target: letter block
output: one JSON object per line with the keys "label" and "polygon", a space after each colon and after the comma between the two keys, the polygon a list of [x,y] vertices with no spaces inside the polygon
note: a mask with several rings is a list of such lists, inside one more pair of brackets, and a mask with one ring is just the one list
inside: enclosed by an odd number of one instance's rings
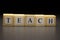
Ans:
{"label": "letter block", "polygon": [[21,27],[19,26],[23,27],[22,26],[26,27],[24,26],[29,27],[34,27],[32,26],[36,27],[40,27],[44,26],[42,27],[47,26],[45,27],[49,26],[47,27],[52,26],[56,26],[56,16],[54,15],[40,15],[42,14],[37,15],[25,14],[3,14],[3,26],[12,26],[16,27],[14,26],[19,27],[17,26]]}
{"label": "letter block", "polygon": [[3,14],[3,26],[13,26],[13,14]]}
{"label": "letter block", "polygon": [[46,19],[45,21],[46,23],[45,22],[46,26],[56,26],[56,16],[54,15],[45,15],[45,19]]}
{"label": "letter block", "polygon": [[34,15],[25,15],[25,26],[30,26],[28,27],[32,26],[35,26],[35,19]]}
{"label": "letter block", "polygon": [[40,26],[38,27],[45,26],[45,19],[44,15],[35,15],[35,23],[37,27]]}
{"label": "letter block", "polygon": [[24,26],[25,21],[23,20],[25,20],[24,17],[25,17],[24,14],[14,14],[14,26],[22,26],[20,27]]}

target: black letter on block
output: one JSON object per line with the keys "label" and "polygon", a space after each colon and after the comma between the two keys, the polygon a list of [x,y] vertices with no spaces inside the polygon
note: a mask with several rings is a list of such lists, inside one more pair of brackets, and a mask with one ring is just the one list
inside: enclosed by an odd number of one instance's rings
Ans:
{"label": "black letter on block", "polygon": [[21,23],[21,18],[18,18],[18,23]]}
{"label": "black letter on block", "polygon": [[32,21],[30,17],[28,22],[29,24],[29,22],[32,23]]}
{"label": "black letter on block", "polygon": [[39,18],[38,21],[38,23],[42,23],[42,18]]}
{"label": "black letter on block", "polygon": [[50,17],[48,23],[51,24],[53,23],[53,19],[51,18]]}
{"label": "black letter on block", "polygon": [[10,18],[7,18],[7,23],[11,22],[10,21]]}

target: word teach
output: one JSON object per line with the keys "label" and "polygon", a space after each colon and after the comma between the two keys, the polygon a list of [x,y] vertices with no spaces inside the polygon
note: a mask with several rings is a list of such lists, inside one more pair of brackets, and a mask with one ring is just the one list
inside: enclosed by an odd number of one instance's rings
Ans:
{"label": "word teach", "polygon": [[6,26],[14,26],[12,27],[17,26],[15,27],[19,26],[23,27],[21,26],[28,26],[26,27],[31,26],[35,26],[33,27],[37,26],[36,27],[40,26],[38,27],[45,26],[56,26],[56,16],[54,15],[42,15],[38,14],[40,15],[35,14],[37,15],[33,14],[35,15],[31,14],[3,14],[3,25]]}

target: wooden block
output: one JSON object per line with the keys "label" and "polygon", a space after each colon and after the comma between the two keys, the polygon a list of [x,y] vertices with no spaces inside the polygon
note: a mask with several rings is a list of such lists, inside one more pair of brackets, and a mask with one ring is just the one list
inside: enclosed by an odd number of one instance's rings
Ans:
{"label": "wooden block", "polygon": [[14,26],[20,26],[18,27],[22,26],[20,27],[24,26],[24,21],[25,23],[24,19],[25,21],[24,16],[25,18],[24,14],[14,14]]}
{"label": "wooden block", "polygon": [[45,20],[46,18],[45,23],[46,21],[46,26],[56,26],[56,16],[54,15],[45,15]]}
{"label": "wooden block", "polygon": [[30,27],[33,26],[31,27],[35,26],[35,19],[34,15],[25,15],[25,26],[29,27],[28,26]]}
{"label": "wooden block", "polygon": [[3,26],[13,26],[13,14],[3,14]]}
{"label": "wooden block", "polygon": [[19,26],[23,27],[21,26],[25,26],[29,27],[28,26],[32,27],[35,26],[33,27],[37,26],[36,27],[40,26],[38,27],[45,26],[56,26],[56,16],[54,15],[33,15],[27,14],[29,15],[21,14],[3,14],[3,26],[17,26],[15,27]]}
{"label": "wooden block", "polygon": [[45,19],[44,15],[35,15],[35,24],[38,28],[38,25],[40,27],[45,26]]}

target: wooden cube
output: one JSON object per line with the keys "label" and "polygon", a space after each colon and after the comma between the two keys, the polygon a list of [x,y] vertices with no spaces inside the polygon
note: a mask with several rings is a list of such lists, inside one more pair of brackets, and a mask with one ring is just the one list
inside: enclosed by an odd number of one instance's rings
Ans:
{"label": "wooden cube", "polygon": [[13,26],[13,14],[3,14],[3,26]]}
{"label": "wooden cube", "polygon": [[45,19],[44,15],[35,15],[35,24],[38,28],[39,27],[45,26]]}
{"label": "wooden cube", "polygon": [[25,18],[24,14],[14,14],[14,26],[22,26],[20,27],[24,26],[25,20],[24,16]]}
{"label": "wooden cube", "polygon": [[54,15],[33,15],[27,14],[29,15],[25,14],[27,15],[23,14],[3,14],[3,26],[17,26],[15,27],[19,26],[23,27],[21,26],[28,26],[26,27],[31,26],[29,27],[33,26],[31,27],[35,26],[33,27],[37,26],[36,27],[40,26],[38,27],[45,26],[56,26],[56,16]]}
{"label": "wooden cube", "polygon": [[35,26],[35,19],[34,15],[25,15],[25,26],[29,27],[33,26],[31,27]]}
{"label": "wooden cube", "polygon": [[48,26],[56,26],[56,16],[54,15],[45,15],[45,20],[46,18],[45,23],[46,21],[45,25]]}

